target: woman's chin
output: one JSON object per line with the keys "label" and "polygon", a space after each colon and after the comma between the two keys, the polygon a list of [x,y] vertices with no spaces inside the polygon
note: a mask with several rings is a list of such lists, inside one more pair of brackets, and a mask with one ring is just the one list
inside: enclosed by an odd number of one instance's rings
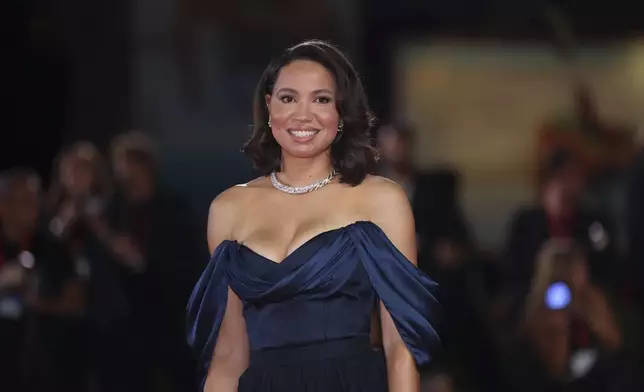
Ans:
{"label": "woman's chin", "polygon": [[297,145],[295,146],[290,146],[286,148],[282,147],[283,154],[289,157],[301,159],[311,159],[323,155],[328,150],[330,146],[326,146],[304,145]]}
{"label": "woman's chin", "polygon": [[307,143],[294,142],[290,141],[282,145],[282,152],[286,155],[294,158],[307,159],[314,158],[327,152],[331,145],[331,140],[328,143],[321,140],[313,140]]}

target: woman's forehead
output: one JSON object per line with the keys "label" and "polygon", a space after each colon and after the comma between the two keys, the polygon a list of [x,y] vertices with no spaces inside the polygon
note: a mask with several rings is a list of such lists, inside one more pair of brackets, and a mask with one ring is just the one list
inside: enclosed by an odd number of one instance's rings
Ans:
{"label": "woman's forehead", "polygon": [[281,68],[279,73],[274,88],[275,93],[281,89],[288,89],[299,93],[315,91],[324,89],[333,92],[335,91],[335,84],[333,76],[325,67],[318,63],[307,60],[297,60]]}

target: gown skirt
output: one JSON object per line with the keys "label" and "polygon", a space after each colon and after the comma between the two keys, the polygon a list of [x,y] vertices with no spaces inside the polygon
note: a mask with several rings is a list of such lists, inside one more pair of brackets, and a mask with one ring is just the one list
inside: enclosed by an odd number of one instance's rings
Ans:
{"label": "gown skirt", "polygon": [[369,337],[363,336],[344,339],[332,340],[300,346],[277,348],[251,352],[249,368],[240,376],[238,391],[244,392],[388,392],[385,356],[382,350],[371,346]]}

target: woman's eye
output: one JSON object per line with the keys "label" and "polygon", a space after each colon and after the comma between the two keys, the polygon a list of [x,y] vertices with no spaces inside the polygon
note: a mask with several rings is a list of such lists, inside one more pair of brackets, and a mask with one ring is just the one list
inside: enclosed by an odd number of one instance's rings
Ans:
{"label": "woman's eye", "polygon": [[294,102],[294,97],[289,95],[285,95],[280,97],[280,101],[284,103],[289,103]]}
{"label": "woman's eye", "polygon": [[333,100],[329,97],[318,97],[315,102],[318,103],[323,104],[327,104],[331,102]]}

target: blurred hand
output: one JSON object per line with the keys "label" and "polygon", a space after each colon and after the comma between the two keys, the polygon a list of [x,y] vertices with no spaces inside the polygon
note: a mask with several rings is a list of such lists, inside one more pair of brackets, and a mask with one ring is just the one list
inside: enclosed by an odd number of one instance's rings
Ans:
{"label": "blurred hand", "polygon": [[100,218],[104,210],[104,201],[98,197],[94,197],[87,200],[84,206],[83,212],[87,217],[92,218]]}
{"label": "blurred hand", "polygon": [[0,289],[14,289],[19,287],[24,284],[25,276],[25,270],[19,263],[15,262],[9,262],[0,269]]}
{"label": "blurred hand", "polygon": [[63,202],[60,207],[56,216],[54,216],[50,223],[50,229],[56,236],[61,237],[65,234],[70,225],[72,225],[78,218],[78,210],[75,202],[71,200],[66,200],[68,201]]}
{"label": "blurred hand", "polygon": [[606,348],[613,349],[620,348],[622,339],[621,331],[617,324],[612,310],[608,301],[602,291],[589,285],[587,288],[574,297],[571,306],[571,311],[578,317],[585,321],[591,330],[599,339]]}
{"label": "blurred hand", "polygon": [[75,202],[70,199],[62,204],[57,216],[65,226],[67,226],[77,219],[78,215],[78,209]]}
{"label": "blurred hand", "polygon": [[104,218],[100,215],[95,216],[93,215],[89,215],[86,217],[86,221],[89,227],[100,240],[107,246],[111,248],[113,247],[113,242],[115,237]]}
{"label": "blurred hand", "polygon": [[111,246],[113,253],[117,256],[117,260],[121,262],[121,263],[135,271],[140,272],[145,269],[145,262],[143,254],[131,236],[123,234],[115,236],[112,240]]}
{"label": "blurred hand", "polygon": [[570,314],[566,311],[555,311],[544,308],[540,308],[538,317],[533,318],[532,323],[529,327],[531,330],[531,339],[532,345],[552,377],[562,377],[567,373],[569,356],[570,356]]}

